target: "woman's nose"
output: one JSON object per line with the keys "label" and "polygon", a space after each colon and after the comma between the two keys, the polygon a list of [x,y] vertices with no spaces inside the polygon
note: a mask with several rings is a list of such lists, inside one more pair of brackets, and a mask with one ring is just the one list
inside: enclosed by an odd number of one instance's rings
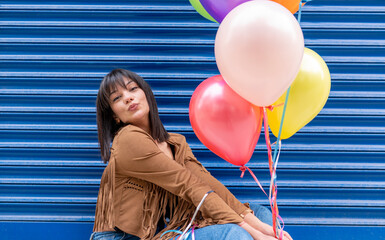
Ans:
{"label": "woman's nose", "polygon": [[127,103],[131,102],[134,98],[133,94],[128,91],[125,91],[124,96],[123,95],[125,103]]}

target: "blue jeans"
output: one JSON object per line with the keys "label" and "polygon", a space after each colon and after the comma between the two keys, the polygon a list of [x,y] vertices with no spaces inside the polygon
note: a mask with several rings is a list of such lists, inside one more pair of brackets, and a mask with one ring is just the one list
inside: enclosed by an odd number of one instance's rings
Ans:
{"label": "blue jeans", "polygon": [[272,216],[272,215],[271,211],[267,208],[263,206],[256,204],[250,204],[250,209],[254,211],[254,215],[260,220],[265,223],[271,226],[273,225]]}
{"label": "blue jeans", "polygon": [[[201,228],[194,231],[195,239],[200,240],[204,239],[207,240],[231,240],[235,239],[248,240],[252,240],[252,237],[242,228],[235,224],[224,224],[222,225],[214,225]],[[116,232],[113,231],[109,232],[95,232],[91,234],[90,240],[138,240],[141,238],[122,232]],[[254,212],[257,218],[266,223],[272,226],[272,214],[267,208],[257,204],[250,204],[250,207]],[[188,240],[192,239],[190,234]]]}
{"label": "blue jeans", "polygon": [[136,236],[122,232],[108,231],[104,232],[93,232],[90,238],[90,240],[139,240],[140,238]]}

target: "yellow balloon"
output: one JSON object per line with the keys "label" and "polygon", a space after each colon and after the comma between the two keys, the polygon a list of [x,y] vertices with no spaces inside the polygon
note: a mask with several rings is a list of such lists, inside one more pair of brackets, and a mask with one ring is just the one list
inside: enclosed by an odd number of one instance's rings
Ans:
{"label": "yellow balloon", "polygon": [[[312,50],[305,48],[304,54],[300,68],[296,78],[291,86],[281,134],[281,139],[285,139],[289,138],[313,119],[323,108],[328,98],[330,92],[331,84],[330,72],[325,62],[317,53]],[[267,111],[269,125],[271,130],[277,138],[283,111],[283,105],[286,98],[286,91],[273,105],[283,104],[281,105],[274,108],[273,111]]]}

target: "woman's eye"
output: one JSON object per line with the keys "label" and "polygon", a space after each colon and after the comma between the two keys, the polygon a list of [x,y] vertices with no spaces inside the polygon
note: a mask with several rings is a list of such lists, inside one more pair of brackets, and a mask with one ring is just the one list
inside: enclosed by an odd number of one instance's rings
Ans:
{"label": "woman's eye", "polygon": [[138,88],[139,87],[134,87],[130,88],[130,91],[132,91]]}
{"label": "woman's eye", "polygon": [[120,97],[121,96],[117,96],[113,98],[113,102],[117,101]]}

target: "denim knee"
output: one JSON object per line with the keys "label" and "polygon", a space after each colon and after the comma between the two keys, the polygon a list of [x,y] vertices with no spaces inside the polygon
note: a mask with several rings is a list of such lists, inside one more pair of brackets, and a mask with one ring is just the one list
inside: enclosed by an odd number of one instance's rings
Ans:
{"label": "denim knee", "polygon": [[[213,225],[194,230],[195,234],[195,239],[219,240],[232,240],[236,239],[245,240],[251,240],[253,239],[249,233],[245,230],[236,224],[220,224],[216,225]],[[192,239],[191,233],[187,239],[190,240]]]}
{"label": "denim knee", "polygon": [[107,231],[105,232],[93,232],[90,238],[90,240],[124,240],[133,239],[131,240],[137,239],[139,240],[139,238],[135,236],[122,232],[111,231]]}
{"label": "denim knee", "polygon": [[226,230],[227,230],[226,240],[227,239],[232,239],[249,240],[253,240],[253,239],[249,233],[246,230],[239,226],[235,224],[226,224],[229,225]]}
{"label": "denim knee", "polygon": [[263,222],[272,226],[272,215],[271,211],[267,208],[261,205],[252,203],[254,204],[250,204],[251,211],[252,210],[253,210],[256,217]]}

